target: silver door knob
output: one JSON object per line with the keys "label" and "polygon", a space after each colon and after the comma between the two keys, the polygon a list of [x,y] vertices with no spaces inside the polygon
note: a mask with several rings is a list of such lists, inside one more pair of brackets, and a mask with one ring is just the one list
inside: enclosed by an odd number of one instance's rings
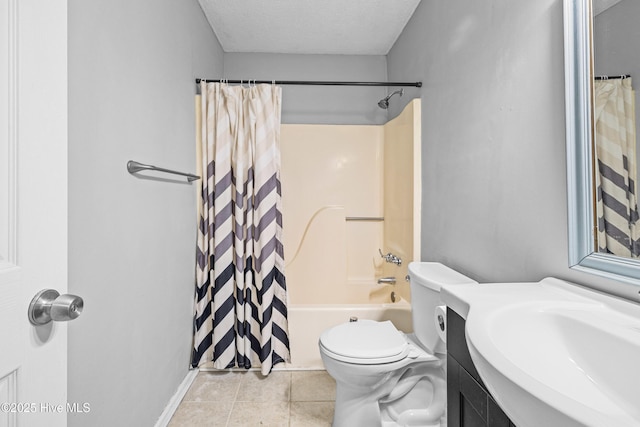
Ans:
{"label": "silver door knob", "polygon": [[77,318],[81,313],[83,309],[83,299],[78,296],[67,294],[61,295],[56,290],[50,289],[44,289],[36,294],[29,305],[28,315],[30,322],[34,325],[43,325],[53,321],[68,321]]}

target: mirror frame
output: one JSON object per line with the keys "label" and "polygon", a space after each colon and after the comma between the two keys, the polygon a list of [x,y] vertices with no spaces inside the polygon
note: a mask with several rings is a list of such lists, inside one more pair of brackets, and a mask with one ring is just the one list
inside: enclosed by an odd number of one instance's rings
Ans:
{"label": "mirror frame", "polygon": [[593,149],[592,83],[593,77],[592,18],[591,0],[564,0],[565,77],[565,87],[568,205],[568,234],[569,266],[574,269],[635,285],[640,286],[640,260],[626,258],[595,252],[595,227],[594,186],[592,173],[594,164]]}

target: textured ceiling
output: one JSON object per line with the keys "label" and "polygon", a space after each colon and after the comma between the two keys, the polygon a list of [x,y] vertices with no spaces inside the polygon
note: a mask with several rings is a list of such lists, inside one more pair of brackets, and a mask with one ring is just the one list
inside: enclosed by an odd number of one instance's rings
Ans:
{"label": "textured ceiling", "polygon": [[421,0],[199,0],[204,11],[225,52],[293,53],[298,54],[349,54],[386,55],[404,28]]}

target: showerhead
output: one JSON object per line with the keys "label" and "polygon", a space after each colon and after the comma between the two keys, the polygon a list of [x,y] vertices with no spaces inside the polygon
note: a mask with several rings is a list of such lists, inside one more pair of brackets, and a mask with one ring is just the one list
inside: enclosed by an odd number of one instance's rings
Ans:
{"label": "showerhead", "polygon": [[383,99],[378,102],[378,106],[383,109],[388,109],[389,105],[389,100],[393,95],[398,94],[402,96],[404,92],[404,89],[400,89],[392,93]]}

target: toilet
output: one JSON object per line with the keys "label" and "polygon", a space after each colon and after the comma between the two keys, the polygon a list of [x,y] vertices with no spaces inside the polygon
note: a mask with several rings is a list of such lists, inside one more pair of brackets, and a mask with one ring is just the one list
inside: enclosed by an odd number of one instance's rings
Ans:
{"label": "toilet", "polygon": [[333,427],[373,426],[390,427],[402,426],[446,427],[446,406],[446,351],[442,318],[439,322],[436,313],[442,313],[443,308],[439,293],[442,285],[450,285],[478,283],[440,263],[426,262],[411,262],[408,267],[410,282],[412,314],[414,334],[405,334],[397,329],[390,321],[376,321],[362,319],[341,324],[322,332],[319,341],[320,353],[327,372],[336,380],[336,396]]}

